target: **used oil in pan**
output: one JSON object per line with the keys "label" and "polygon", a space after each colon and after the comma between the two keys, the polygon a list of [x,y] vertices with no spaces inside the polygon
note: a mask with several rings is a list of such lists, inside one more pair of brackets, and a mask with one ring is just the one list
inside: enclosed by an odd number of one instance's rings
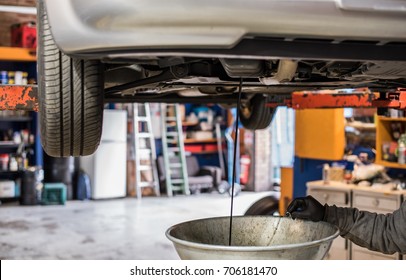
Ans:
{"label": "used oil in pan", "polygon": [[238,109],[240,106],[241,97],[242,85],[243,80],[241,79],[240,78],[239,89],[237,105],[237,109],[235,125],[235,132],[233,158],[233,165],[232,182],[231,193],[230,218],[229,239],[229,246],[231,246],[232,242],[232,231],[233,215],[234,199],[235,193],[236,169],[236,157],[237,153],[238,137],[239,128],[238,130],[239,124],[239,115],[240,113]]}

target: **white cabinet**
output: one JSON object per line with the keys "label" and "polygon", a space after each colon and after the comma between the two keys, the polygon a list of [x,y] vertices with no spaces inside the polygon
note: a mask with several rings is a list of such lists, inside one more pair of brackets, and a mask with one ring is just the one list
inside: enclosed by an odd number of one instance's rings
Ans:
{"label": "white cabinet", "polygon": [[[402,193],[395,191],[392,192],[376,190],[364,187],[364,188],[353,189],[353,207],[366,211],[373,212],[381,214],[391,213],[400,207],[402,200]],[[351,243],[351,259],[358,260],[364,260],[368,259],[375,260],[398,259],[401,257],[397,253],[392,255],[384,254],[377,252],[371,251]]]}
{"label": "white cabinet", "polygon": [[[322,181],[316,181],[314,182],[307,182],[307,194],[312,196],[316,199],[322,204],[335,205],[339,207],[351,207],[351,185],[336,184],[334,181],[325,186]],[[339,236],[334,240],[330,249],[325,259],[330,260],[346,260],[350,258],[349,241]]]}
{"label": "white cabinet", "polygon": [[[322,181],[307,182],[307,194],[312,196],[318,200],[321,204],[335,205],[339,207],[354,207],[360,210],[386,214],[390,213],[399,208],[403,200],[406,195],[406,191],[389,191],[373,189],[369,187],[360,187],[355,185],[338,182],[330,182],[326,185]],[[344,259],[365,260],[375,260],[398,259],[402,259],[402,256],[398,254],[389,255],[376,252],[360,247],[345,239],[338,237],[333,243],[326,259],[331,259],[340,260]]]}
{"label": "white cabinet", "polygon": [[399,254],[388,255],[377,252],[371,251],[367,249],[354,244],[354,243],[350,242],[351,250],[351,259],[354,260],[398,260],[399,258]]}

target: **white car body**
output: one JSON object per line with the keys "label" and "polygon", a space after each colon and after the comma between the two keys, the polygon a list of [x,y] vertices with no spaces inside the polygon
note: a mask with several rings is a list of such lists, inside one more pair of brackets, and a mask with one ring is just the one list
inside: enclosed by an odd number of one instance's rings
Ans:
{"label": "white car body", "polygon": [[[54,39],[57,44],[65,53],[76,54],[102,51],[127,50],[134,54],[137,49],[150,50],[164,48],[230,48],[236,45],[241,39],[256,36],[263,36],[283,38],[289,40],[300,38],[328,39],[337,41],[344,40],[355,40],[376,41],[382,44],[392,41],[406,41],[406,0],[358,0],[354,1],[338,0],[209,0],[201,1],[181,0],[45,0]],[[139,56],[146,55],[144,51]],[[114,57],[114,51],[110,55]]]}
{"label": "white car body", "polygon": [[[57,155],[79,155],[91,153],[98,144],[98,139],[86,130],[100,132],[100,126],[94,128],[100,121],[94,113],[88,119],[87,110],[102,108],[104,102],[218,103],[225,107],[238,106],[242,123],[246,129],[264,129],[271,123],[276,109],[266,104],[284,104],[294,91],[314,91],[328,89],[368,88],[372,91],[384,94],[406,87],[406,0],[151,0],[39,0],[39,67],[42,79],[39,84],[43,111],[47,112],[42,119],[43,126],[48,125],[43,134],[45,139],[54,137],[53,131],[66,126],[66,117],[84,123],[89,120],[90,125],[75,126],[75,121],[71,121],[67,129],[59,131],[59,138],[46,144],[48,150]],[[85,135],[79,143],[91,143],[81,146],[72,135]],[[75,102],[82,103],[82,111],[76,110]],[[61,114],[49,114],[62,109]],[[87,109],[88,100],[94,101]]]}

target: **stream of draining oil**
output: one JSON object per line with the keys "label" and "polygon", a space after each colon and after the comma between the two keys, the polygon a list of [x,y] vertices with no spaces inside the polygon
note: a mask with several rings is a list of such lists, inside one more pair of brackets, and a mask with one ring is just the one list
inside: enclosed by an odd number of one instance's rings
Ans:
{"label": "stream of draining oil", "polygon": [[236,114],[235,129],[234,147],[233,156],[233,170],[232,177],[231,198],[230,216],[229,237],[229,246],[231,246],[232,240],[232,230],[233,214],[234,196],[234,192],[236,173],[236,161],[237,145],[239,145],[238,137],[239,117],[239,111],[241,98],[242,84],[242,79],[240,79],[238,97]]}

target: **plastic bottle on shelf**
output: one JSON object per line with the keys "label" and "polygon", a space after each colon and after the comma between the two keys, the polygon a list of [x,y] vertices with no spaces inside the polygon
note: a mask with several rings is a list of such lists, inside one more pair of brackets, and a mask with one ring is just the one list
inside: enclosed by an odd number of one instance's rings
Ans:
{"label": "plastic bottle on shelf", "polygon": [[9,166],[9,170],[12,171],[18,171],[18,163],[15,157],[11,157],[10,159]]}
{"label": "plastic bottle on shelf", "polygon": [[9,155],[7,154],[0,154],[0,166],[2,171],[4,171],[8,170]]}
{"label": "plastic bottle on shelf", "polygon": [[28,73],[27,72],[23,72],[22,77],[22,85],[27,85],[28,83]]}
{"label": "plastic bottle on shelf", "polygon": [[9,71],[8,74],[8,84],[15,84],[15,72],[13,71]]}
{"label": "plastic bottle on shelf", "polygon": [[23,72],[21,71],[15,71],[14,82],[17,85],[22,85],[23,83]]}
{"label": "plastic bottle on shelf", "polygon": [[323,183],[325,184],[329,184],[329,171],[330,167],[328,163],[325,163],[323,166],[323,175],[322,173]]}
{"label": "plastic bottle on shelf", "polygon": [[8,72],[6,71],[0,71],[0,84],[8,84]]}
{"label": "plastic bottle on shelf", "polygon": [[402,134],[399,139],[398,142],[398,163],[401,164],[406,164],[406,134]]}

